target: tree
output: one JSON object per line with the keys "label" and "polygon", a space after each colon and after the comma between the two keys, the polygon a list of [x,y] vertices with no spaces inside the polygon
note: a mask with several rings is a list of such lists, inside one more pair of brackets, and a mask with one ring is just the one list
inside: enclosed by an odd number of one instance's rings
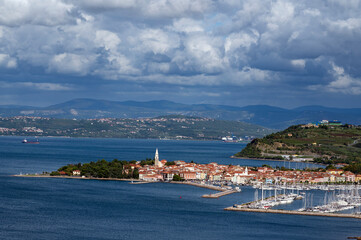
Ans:
{"label": "tree", "polygon": [[139,177],[139,171],[136,167],[133,171],[133,177],[134,179],[138,179]]}
{"label": "tree", "polygon": [[330,164],[328,165],[327,165],[325,169],[328,170],[333,169],[337,169],[334,165]]}
{"label": "tree", "polygon": [[184,181],[184,179],[179,176],[181,175],[175,174],[173,177],[173,181]]}

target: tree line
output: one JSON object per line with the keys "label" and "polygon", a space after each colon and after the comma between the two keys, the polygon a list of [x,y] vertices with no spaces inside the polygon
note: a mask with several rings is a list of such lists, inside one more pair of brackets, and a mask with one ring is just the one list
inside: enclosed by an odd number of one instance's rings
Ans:
{"label": "tree line", "polygon": [[75,170],[79,170],[82,176],[88,177],[101,178],[124,178],[131,179],[129,178],[138,179],[139,177],[139,173],[138,169],[134,167],[135,161],[122,161],[115,159],[109,162],[103,159],[98,161],[82,164],[81,163],[75,164],[69,164],[60,168],[56,171],[51,172],[50,175],[53,176],[62,175],[66,175],[71,176]]}

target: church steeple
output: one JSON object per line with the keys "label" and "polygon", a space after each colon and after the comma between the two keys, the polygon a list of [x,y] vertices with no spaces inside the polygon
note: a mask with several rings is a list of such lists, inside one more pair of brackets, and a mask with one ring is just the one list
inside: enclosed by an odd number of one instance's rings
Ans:
{"label": "church steeple", "polygon": [[156,148],[155,157],[155,161],[154,165],[157,167],[159,167],[160,164],[159,159],[158,148]]}

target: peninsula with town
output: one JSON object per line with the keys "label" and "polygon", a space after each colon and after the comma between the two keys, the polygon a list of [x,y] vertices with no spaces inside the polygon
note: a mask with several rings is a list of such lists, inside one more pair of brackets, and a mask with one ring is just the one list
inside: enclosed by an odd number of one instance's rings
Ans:
{"label": "peninsula with town", "polygon": [[[101,180],[115,180],[128,181],[133,184],[154,183],[172,183],[185,184],[217,191],[216,193],[206,194],[201,197],[214,199],[242,191],[241,186],[252,186],[256,190],[254,201],[235,205],[223,209],[227,211],[239,211],[318,216],[332,217],[355,218],[361,219],[361,214],[358,210],[361,206],[361,198],[359,194],[361,179],[361,173],[355,173],[347,170],[347,168],[339,169],[332,167],[325,169],[321,168],[300,170],[299,169],[275,168],[265,165],[261,167],[251,167],[235,165],[222,165],[214,162],[207,164],[198,164],[193,162],[160,160],[157,148],[154,159],[148,159],[140,161],[120,161],[116,159],[110,162],[103,160],[82,164],[71,164],[64,166],[53,172],[33,175],[15,175],[19,177],[46,177]],[[317,206],[307,204],[306,200],[311,198],[304,192],[311,190],[325,190],[325,203]],[[286,210],[275,208],[280,205],[288,204],[304,198],[304,207],[296,210]],[[351,210],[353,212],[343,213],[347,210]]]}
{"label": "peninsula with town", "polygon": [[[261,139],[255,139],[235,156],[239,157],[262,158],[270,157],[285,161],[313,161],[328,164],[326,167],[299,169],[280,167],[273,168],[266,164],[261,167],[255,167],[235,165],[224,165],[213,162],[206,164],[200,164],[193,162],[160,160],[158,148],[156,149],[154,157],[139,161],[123,161],[115,159],[111,161],[102,160],[88,163],[69,164],[49,173],[45,172],[41,174],[17,175],[23,177],[45,177],[106,180],[123,180],[138,184],[147,183],[177,183],[186,184],[218,191],[218,192],[201,196],[207,198],[218,198],[226,195],[241,192],[242,186],[250,186],[256,189],[254,201],[235,205],[224,209],[231,211],[249,211],[287,214],[361,218],[361,212],[356,210],[361,208],[361,197],[359,193],[361,181],[361,161],[360,156],[361,150],[359,140],[361,136],[361,127],[337,122],[330,122],[322,121],[315,124],[297,125],[280,132],[271,134]],[[312,189],[325,191],[325,202],[321,205],[315,205],[307,203],[313,195],[308,196],[305,192]],[[304,203],[304,208],[293,210],[283,210],[276,207],[303,199]]]}

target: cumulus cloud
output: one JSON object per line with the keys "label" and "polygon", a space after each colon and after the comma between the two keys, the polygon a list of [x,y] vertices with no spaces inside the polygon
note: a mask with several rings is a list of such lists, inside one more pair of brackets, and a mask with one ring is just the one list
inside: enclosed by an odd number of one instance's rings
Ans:
{"label": "cumulus cloud", "polygon": [[84,75],[88,73],[91,64],[92,56],[85,56],[69,53],[64,53],[56,55],[50,61],[48,70],[51,72],[54,71],[63,74],[67,74]]}
{"label": "cumulus cloud", "polygon": [[73,12],[73,6],[57,0],[48,0],[44,1],[40,0],[2,0],[0,6],[0,24],[13,27],[16,26],[20,26],[24,24],[30,24],[51,26],[55,26],[65,24],[75,23],[76,19],[75,12]]}
{"label": "cumulus cloud", "polygon": [[13,68],[16,68],[17,66],[17,60],[9,55],[8,54],[4,54],[0,53],[0,67],[4,67],[9,69]]}
{"label": "cumulus cloud", "polygon": [[341,67],[336,65],[335,63],[331,62],[332,69],[330,70],[330,74],[333,78],[333,79],[329,84],[325,86],[319,85],[310,86],[310,89],[315,90],[321,90],[323,89],[330,92],[339,92],[345,94],[361,95],[361,78],[355,78],[346,73],[345,72],[344,68]]}
{"label": "cumulus cloud", "polygon": [[172,26],[168,27],[168,29],[173,30],[177,32],[186,33],[203,32],[204,30],[204,26],[203,28],[202,23],[200,20],[196,20],[189,18],[183,18],[179,19],[175,19]]}
{"label": "cumulus cloud", "polygon": [[273,86],[278,89],[293,90],[298,86],[301,92],[325,88],[328,92],[354,95],[359,93],[361,74],[361,49],[359,45],[361,34],[360,1],[338,1],[244,0],[240,1],[226,0],[181,0],[126,0],[122,1],[82,0],[77,1],[63,0],[2,0],[0,6],[0,69],[5,72],[11,69],[30,74],[33,68],[47,75],[95,77],[100,83],[115,79],[121,83],[127,82],[168,84],[190,86],[198,85],[205,86]]}
{"label": "cumulus cloud", "polygon": [[[178,48],[179,44],[179,39],[177,35],[170,33],[168,33],[160,29],[145,29],[140,31],[140,33],[136,36],[140,42],[139,41],[139,45],[135,46],[135,49],[139,51],[150,51],[156,54],[160,53],[161,54],[168,52],[169,50]],[[132,37],[131,36],[130,41],[134,42],[137,40]]]}
{"label": "cumulus cloud", "polygon": [[121,41],[117,34],[109,31],[103,30],[98,30],[97,32],[96,30],[95,42],[98,46],[103,47],[107,50],[116,51],[118,46],[119,45]]}

